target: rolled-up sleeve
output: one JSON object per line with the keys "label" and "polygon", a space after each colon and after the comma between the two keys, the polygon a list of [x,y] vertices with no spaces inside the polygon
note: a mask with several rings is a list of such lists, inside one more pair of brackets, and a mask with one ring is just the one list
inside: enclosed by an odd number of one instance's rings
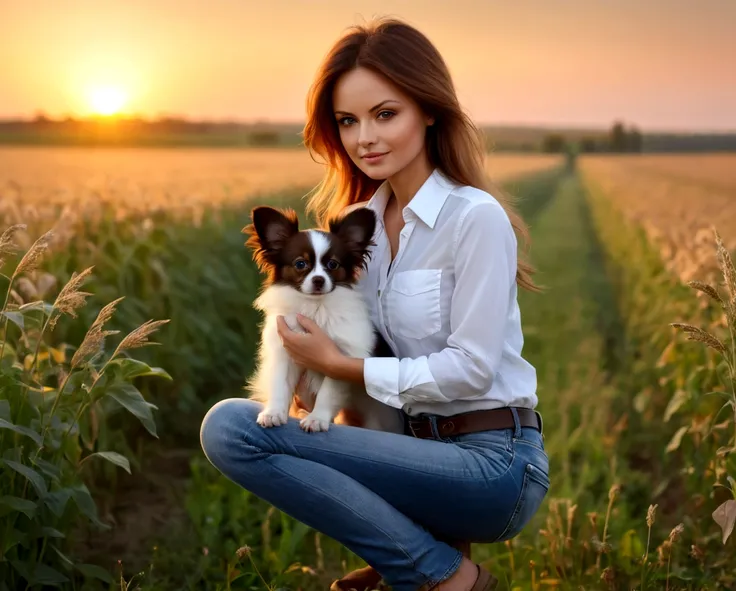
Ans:
{"label": "rolled-up sleeve", "polygon": [[367,394],[397,409],[412,401],[445,402],[456,399],[471,399],[485,394],[491,389],[499,367],[505,339],[505,330],[517,269],[517,240],[506,212],[496,202],[483,202],[469,206],[458,221],[453,247],[455,283],[450,308],[450,333],[446,347],[435,353],[414,358],[380,357],[369,358],[364,361],[364,378]]}

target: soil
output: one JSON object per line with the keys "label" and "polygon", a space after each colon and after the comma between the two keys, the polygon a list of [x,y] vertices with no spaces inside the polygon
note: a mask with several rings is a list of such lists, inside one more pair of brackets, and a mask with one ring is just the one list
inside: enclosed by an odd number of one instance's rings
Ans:
{"label": "soil", "polygon": [[97,503],[100,521],[113,525],[112,530],[98,531],[89,524],[81,526],[74,534],[75,544],[73,554],[76,560],[99,565],[116,573],[118,560],[123,562],[125,572],[138,572],[147,568],[154,552],[153,547],[165,530],[187,519],[184,504],[186,485],[190,477],[189,461],[196,450],[186,449],[163,449],[152,446],[142,455],[142,465],[130,475],[123,471],[113,494],[108,491],[91,491]]}

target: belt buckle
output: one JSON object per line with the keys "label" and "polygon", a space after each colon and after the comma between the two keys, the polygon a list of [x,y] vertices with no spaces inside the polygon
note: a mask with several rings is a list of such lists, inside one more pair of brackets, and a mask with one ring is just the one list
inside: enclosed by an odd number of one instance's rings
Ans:
{"label": "belt buckle", "polygon": [[408,424],[410,432],[413,437],[418,438],[418,436],[415,431],[414,428],[413,423],[418,422],[411,419],[408,419]]}

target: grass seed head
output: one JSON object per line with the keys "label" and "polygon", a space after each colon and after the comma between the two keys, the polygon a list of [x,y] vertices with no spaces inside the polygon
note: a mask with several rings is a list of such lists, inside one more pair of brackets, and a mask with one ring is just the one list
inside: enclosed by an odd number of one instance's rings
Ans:
{"label": "grass seed head", "polygon": [[129,333],[121,342],[117,350],[117,354],[123,351],[158,343],[148,341],[148,337],[153,333],[157,331],[159,327],[171,321],[167,319],[165,320],[149,320],[144,323]]}
{"label": "grass seed head", "polygon": [[659,504],[653,504],[649,506],[647,513],[646,522],[648,527],[651,528],[655,522],[656,514],[656,510]]}
{"label": "grass seed head", "polygon": [[91,293],[78,291],[84,281],[91,273],[93,267],[90,267],[78,274],[75,272],[72,277],[62,289],[54,302],[54,307],[61,312],[76,318],[76,310],[80,308],[86,304],[86,297],[92,295]]}
{"label": "grass seed head", "polygon": [[101,329],[110,319],[114,313],[116,305],[125,298],[122,296],[103,307],[95,320],[88,330],[80,346],[74,355],[71,361],[71,367],[73,368],[79,365],[88,355],[97,356],[101,351],[104,344],[105,337],[118,333],[120,331],[106,331]]}
{"label": "grass seed head", "polygon": [[242,559],[246,557],[250,556],[252,551],[250,547],[246,545],[243,546],[237,549],[236,554],[239,559]]}
{"label": "grass seed head", "polygon": [[717,251],[717,256],[718,264],[724,279],[729,298],[729,303],[731,308],[736,307],[736,270],[730,255],[715,227],[713,231],[715,235]]}
{"label": "grass seed head", "polygon": [[723,306],[726,306],[724,301],[716,289],[712,286],[708,284],[698,281],[692,280],[687,283],[688,286],[701,292],[707,294],[710,298],[719,303]]}
{"label": "grass seed head", "polygon": [[53,236],[53,231],[48,231],[36,240],[20,261],[15,271],[12,276],[11,281],[16,277],[23,273],[27,273],[33,270],[37,267]]}
{"label": "grass seed head", "polygon": [[674,528],[672,530],[669,535],[669,540],[672,544],[679,539],[684,531],[684,524],[680,523]]}
{"label": "grass seed head", "polygon": [[688,324],[680,323],[671,323],[671,326],[677,329],[684,331],[688,336],[688,340],[702,342],[722,354],[727,355],[727,349],[725,344],[716,337],[700,328]]}
{"label": "grass seed head", "polygon": [[7,228],[0,237],[0,268],[4,261],[3,255],[12,255],[16,253],[19,246],[13,242],[13,237],[16,232],[24,230],[28,227],[24,224],[14,224]]}

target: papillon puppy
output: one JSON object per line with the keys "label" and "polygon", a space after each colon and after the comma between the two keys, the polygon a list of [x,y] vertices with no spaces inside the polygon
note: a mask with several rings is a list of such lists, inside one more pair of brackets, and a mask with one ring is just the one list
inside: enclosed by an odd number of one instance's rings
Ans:
{"label": "papillon puppy", "polygon": [[[379,342],[362,295],[356,287],[360,271],[365,267],[376,223],[375,215],[370,209],[360,208],[329,222],[327,230],[312,229],[299,231],[297,214],[291,209],[281,210],[261,205],[252,210],[251,224],[242,229],[249,237],[245,244],[253,250],[253,257],[260,270],[267,275],[261,292],[253,304],[265,315],[258,355],[257,369],[247,386],[253,399],[263,403],[264,407],[256,419],[263,428],[286,424],[301,371],[283,347],[277,331],[277,317],[281,315],[292,330],[303,331],[295,318],[298,313],[310,318],[327,333],[344,353],[352,357],[365,358],[374,354]],[[307,369],[300,397],[310,412],[301,418],[299,426],[306,431],[326,431],[342,409],[359,416],[364,427],[401,433],[403,426],[400,412],[370,397],[360,385],[335,380]]]}

